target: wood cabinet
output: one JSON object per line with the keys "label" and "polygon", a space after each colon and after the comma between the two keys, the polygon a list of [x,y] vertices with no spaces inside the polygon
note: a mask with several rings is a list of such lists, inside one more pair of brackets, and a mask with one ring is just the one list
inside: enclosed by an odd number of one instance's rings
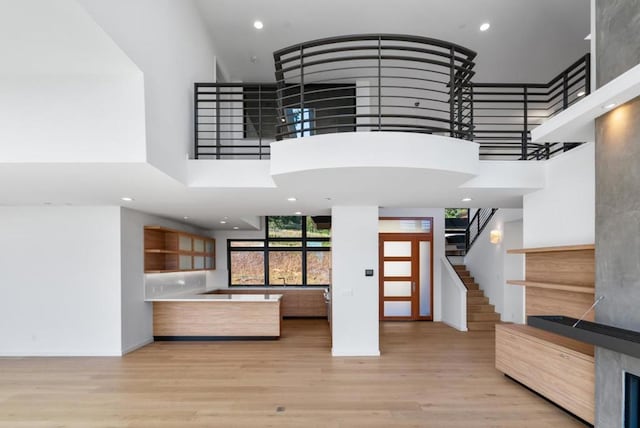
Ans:
{"label": "wood cabinet", "polygon": [[[592,345],[526,325],[496,325],[496,368],[588,422],[594,424],[595,390],[595,374],[594,349]],[[525,254],[525,280],[508,280],[506,283],[525,287],[526,315],[565,315],[579,319],[594,303],[595,283],[595,257],[594,244],[509,250],[508,254]],[[586,314],[585,320],[593,320],[593,312]]]}
{"label": "wood cabinet", "polygon": [[282,294],[282,316],[287,317],[327,317],[327,305],[324,299],[324,289],[316,288],[304,289],[292,289],[280,288],[270,289],[266,288],[238,289],[229,288],[227,289],[216,290],[216,294]]}
{"label": "wood cabinet", "polygon": [[215,239],[157,226],[145,226],[144,231],[145,273],[173,272],[182,271],[209,270],[215,269]]}
{"label": "wood cabinet", "polygon": [[525,325],[496,325],[496,368],[516,380],[532,389],[586,421],[594,424],[595,385],[594,346]]}

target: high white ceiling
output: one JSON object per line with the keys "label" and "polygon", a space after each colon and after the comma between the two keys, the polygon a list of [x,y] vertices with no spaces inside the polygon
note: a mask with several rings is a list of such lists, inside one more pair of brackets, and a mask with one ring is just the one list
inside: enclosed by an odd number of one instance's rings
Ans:
{"label": "high white ceiling", "polygon": [[[273,51],[304,41],[333,36],[368,33],[396,33],[430,37],[453,42],[477,51],[476,82],[541,82],[549,80],[588,51],[590,42],[584,40],[590,29],[589,16],[590,2],[586,0],[318,0],[195,0],[209,28],[218,52],[219,61],[228,74],[228,80],[255,81],[274,81]],[[484,22],[490,22],[491,28],[485,32],[479,32],[479,25]],[[258,19],[264,22],[264,28],[260,30],[253,29],[253,22]],[[258,60],[252,64],[252,56]]]}

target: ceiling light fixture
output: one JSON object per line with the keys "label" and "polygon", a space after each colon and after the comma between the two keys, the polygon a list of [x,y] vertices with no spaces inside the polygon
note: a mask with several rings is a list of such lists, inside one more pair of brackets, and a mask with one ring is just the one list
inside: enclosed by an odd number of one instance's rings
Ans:
{"label": "ceiling light fixture", "polygon": [[263,28],[264,26],[262,21],[258,20],[255,20],[253,24],[254,28],[259,30]]}
{"label": "ceiling light fixture", "polygon": [[130,197],[121,197],[121,200],[126,202],[130,202],[135,200],[134,199]]}
{"label": "ceiling light fixture", "polygon": [[614,103],[610,103],[606,105],[602,108],[606,109],[610,109],[616,106],[618,104]]}
{"label": "ceiling light fixture", "polygon": [[464,202],[468,202],[472,201],[472,198],[468,197],[463,198],[461,201]]}
{"label": "ceiling light fixture", "polygon": [[479,26],[480,31],[484,32],[488,30],[490,27],[490,23],[486,22],[484,23],[482,23],[480,27]]}
{"label": "ceiling light fixture", "polygon": [[190,218],[188,216],[184,216],[184,217],[182,218],[186,220]]}
{"label": "ceiling light fixture", "polygon": [[585,91],[582,91],[578,92],[576,96],[579,97],[581,97],[585,95],[586,93]]}
{"label": "ceiling light fixture", "polygon": [[295,197],[290,197],[286,199],[290,202],[294,202],[297,201],[297,198]]}
{"label": "ceiling light fixture", "polygon": [[298,215],[302,215],[302,212],[298,211],[297,211],[293,214]]}
{"label": "ceiling light fixture", "polygon": [[238,226],[234,226],[233,228],[234,230],[238,230],[240,228]]}
{"label": "ceiling light fixture", "polygon": [[221,224],[225,224],[228,223],[224,220],[221,220],[220,223]]}

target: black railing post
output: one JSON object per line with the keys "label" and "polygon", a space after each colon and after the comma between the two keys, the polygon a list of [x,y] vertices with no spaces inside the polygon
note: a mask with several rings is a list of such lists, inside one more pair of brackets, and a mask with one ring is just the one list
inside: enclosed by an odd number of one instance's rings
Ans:
{"label": "black railing post", "polygon": [[221,144],[220,125],[221,114],[220,113],[220,86],[216,86],[216,159],[220,159]]}
{"label": "black railing post", "polygon": [[470,116],[470,127],[469,131],[470,139],[472,142],[475,138],[474,105],[474,90],[473,83],[469,82],[469,96],[470,102],[469,106]]}
{"label": "black railing post", "polygon": [[568,108],[569,103],[568,100],[568,73],[565,71],[563,74],[563,93],[562,91],[563,97],[563,110]]}
{"label": "black railing post", "polygon": [[589,53],[585,55],[585,83],[584,81],[585,95],[586,95],[590,94],[591,86],[591,56]]}
{"label": "black railing post", "polygon": [[381,131],[382,127],[381,125],[382,111],[381,97],[382,85],[382,38],[380,35],[378,38],[378,98],[378,131]]}
{"label": "black railing post", "polygon": [[198,141],[199,129],[198,106],[199,108],[198,99],[199,83],[194,83],[194,159],[199,159],[199,146]]}
{"label": "black railing post", "polygon": [[528,86],[525,85],[523,95],[524,95],[523,106],[523,123],[524,125],[523,130],[525,137],[525,139],[527,139],[528,131]]}
{"label": "black railing post", "polygon": [[259,159],[262,159],[262,135],[263,131],[262,126],[262,85],[258,85],[258,111],[259,115],[258,130],[258,138],[259,146],[258,150],[259,154]]}
{"label": "black railing post", "polygon": [[303,45],[300,45],[300,125],[301,131],[300,136],[304,136],[305,125],[304,124],[304,101],[305,103],[304,94],[304,87],[305,83],[304,78],[304,60],[303,56],[304,52],[304,48]]}
{"label": "black railing post", "polygon": [[455,101],[454,94],[455,76],[454,72],[455,68],[455,52],[453,47],[449,48],[450,62],[450,77],[449,81],[450,91],[450,101],[449,99],[450,107],[450,136],[454,137],[455,132],[454,123]]}
{"label": "black railing post", "polygon": [[521,134],[521,160],[527,160],[528,154],[528,142],[527,133],[523,131]]}

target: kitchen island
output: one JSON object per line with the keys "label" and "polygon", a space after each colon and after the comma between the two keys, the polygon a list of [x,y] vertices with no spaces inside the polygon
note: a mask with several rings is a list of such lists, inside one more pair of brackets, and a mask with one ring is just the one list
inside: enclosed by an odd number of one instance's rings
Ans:
{"label": "kitchen island", "polygon": [[195,294],[188,294],[150,298],[146,300],[153,303],[153,322],[154,340],[238,340],[275,339],[279,338],[281,330],[281,305],[282,295],[278,294]]}

